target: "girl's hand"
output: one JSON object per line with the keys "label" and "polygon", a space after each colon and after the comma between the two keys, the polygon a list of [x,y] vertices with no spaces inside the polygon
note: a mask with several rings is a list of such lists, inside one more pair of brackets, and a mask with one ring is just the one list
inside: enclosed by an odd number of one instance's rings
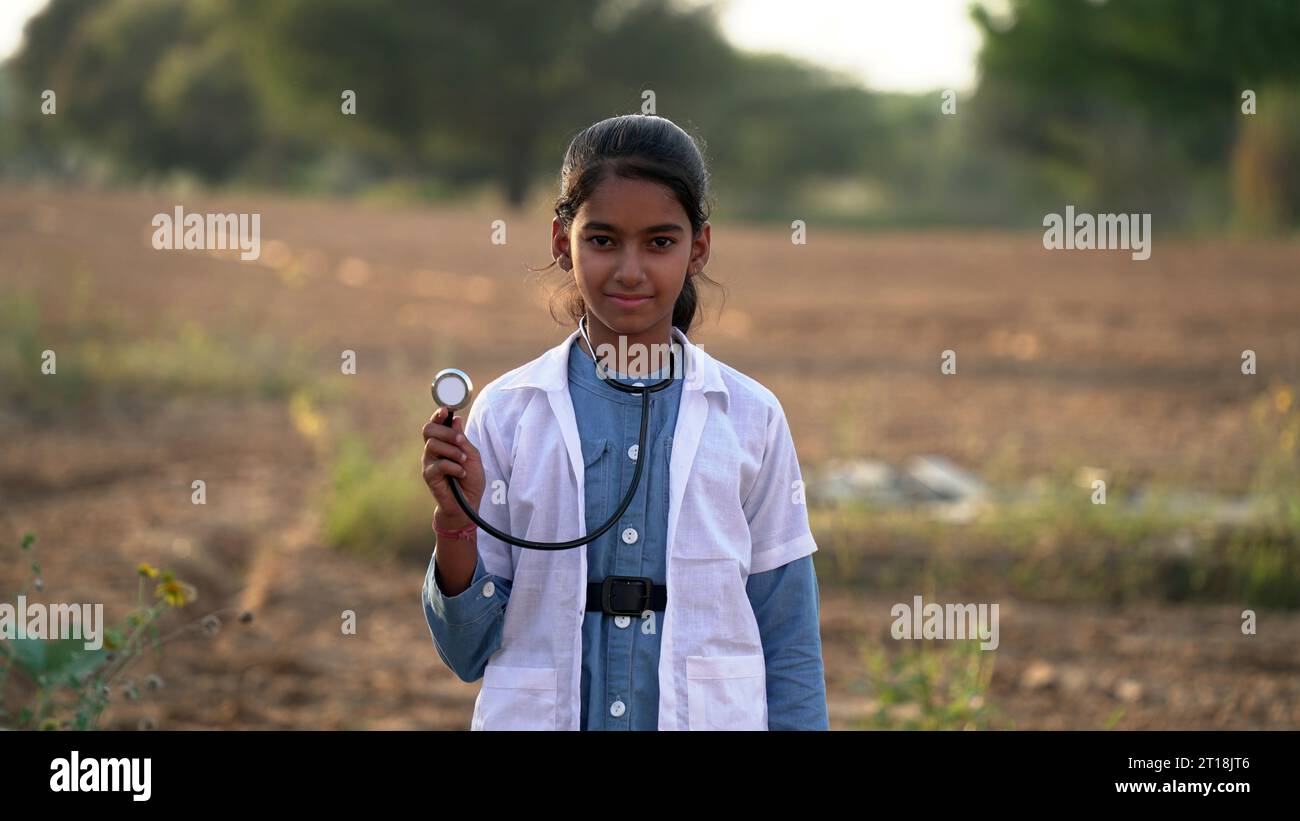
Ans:
{"label": "girl's hand", "polygon": [[485,476],[479,452],[463,433],[463,417],[455,417],[451,428],[442,423],[448,412],[446,407],[440,407],[422,429],[425,442],[422,461],[422,475],[438,505],[437,519],[439,526],[458,530],[473,523],[458,504],[447,481],[448,476],[455,477],[466,500],[477,514],[485,486]]}

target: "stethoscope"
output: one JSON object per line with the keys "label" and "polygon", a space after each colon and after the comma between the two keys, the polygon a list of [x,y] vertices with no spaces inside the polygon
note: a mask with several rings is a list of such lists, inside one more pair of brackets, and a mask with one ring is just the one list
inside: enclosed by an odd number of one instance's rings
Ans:
{"label": "stethoscope", "polygon": [[[632,502],[642,474],[644,459],[638,457],[632,483],[615,513],[596,531],[580,538],[564,542],[547,543],[515,538],[488,524],[467,503],[456,479],[449,475],[445,477],[458,504],[469,518],[485,532],[505,542],[527,548],[542,550],[557,550],[574,548],[592,542],[614,526]],[[469,376],[459,369],[449,368],[439,371],[431,385],[431,392],[437,403],[449,409],[443,424],[450,427],[453,423],[454,412],[468,404],[473,388]],[[669,344],[671,366],[667,376],[656,384],[648,387],[623,384],[614,379],[607,368],[598,361],[594,363],[598,377],[607,384],[625,393],[642,395],[640,435],[637,447],[638,455],[644,454],[648,426],[650,395],[671,385],[675,374],[684,373],[676,370],[676,344]],[[578,325],[579,331],[594,359],[595,348],[591,343],[586,330],[588,317],[585,312]]]}

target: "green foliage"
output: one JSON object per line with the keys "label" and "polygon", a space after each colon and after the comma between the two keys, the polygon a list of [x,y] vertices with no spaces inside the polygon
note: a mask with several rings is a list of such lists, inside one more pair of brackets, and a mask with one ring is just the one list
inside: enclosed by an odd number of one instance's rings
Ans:
{"label": "green foliage", "polygon": [[[1081,0],[1013,0],[1005,17],[979,5],[972,12],[984,38],[979,58],[982,82],[973,104],[986,140],[1013,147],[1039,165],[1038,171],[1058,199],[1088,210],[1157,211],[1165,224],[1223,221],[1219,202],[1228,201],[1228,172],[1235,144],[1252,125],[1240,109],[1242,90],[1295,85],[1300,76],[1300,7],[1286,0],[1227,5],[1216,0],[1149,0],[1140,3]],[[1293,202],[1300,190],[1300,173],[1293,150],[1254,176],[1273,176],[1282,190],[1276,197]],[[1251,210],[1257,189],[1247,189],[1236,210]],[[1266,151],[1254,156],[1260,162],[1273,155]],[[1275,95],[1268,105],[1286,105]]]}
{"label": "green foliage", "polygon": [[855,729],[916,730],[976,730],[1004,728],[1007,724],[989,700],[989,689],[995,662],[995,652],[981,650],[979,641],[947,641],[942,648],[930,641],[908,641],[894,654],[871,642],[859,646],[866,669],[866,677],[853,688],[873,699],[876,710]]}
{"label": "green foliage", "polygon": [[[879,95],[802,60],[736,50],[720,34],[716,9],[655,0],[561,0],[543,5],[516,0],[470,5],[443,0],[414,4],[401,0],[288,0],[271,4],[249,0],[103,0],[86,4],[57,0],[31,20],[25,47],[13,64],[13,95],[0,94],[0,107],[22,124],[21,159],[5,172],[20,175],[33,168],[121,180],[189,175],[205,180],[328,192],[404,191],[435,199],[494,183],[509,203],[521,204],[538,179],[551,186],[565,147],[579,128],[610,115],[641,111],[643,90],[655,92],[657,109],[705,141],[715,192],[724,191],[731,218],[789,221],[791,212],[823,222],[997,222],[1014,218],[1001,196],[1021,179],[995,149],[970,152],[961,118],[942,118],[934,96]],[[30,100],[50,86],[77,89],[75,106],[63,96],[59,117],[42,118],[32,105],[5,106],[5,99]],[[344,89],[356,92],[357,117],[340,112]]]}
{"label": "green foliage", "polygon": [[84,649],[84,641],[73,639],[48,639],[23,638],[6,642],[5,652],[17,667],[35,680],[55,680],[70,676],[79,681],[83,680],[105,663],[110,651],[102,647],[94,650]]}
{"label": "green foliage", "polygon": [[[126,403],[179,394],[281,398],[312,382],[309,352],[298,342],[285,347],[266,332],[254,334],[230,325],[217,333],[189,320],[153,337],[129,338],[114,317],[85,317],[83,305],[91,301],[89,279],[78,279],[69,322],[56,327],[46,321],[40,306],[32,294],[12,291],[0,292],[0,399],[38,418],[101,403]],[[53,374],[42,373],[43,351],[54,351],[57,370]]]}
{"label": "green foliage", "polygon": [[[86,639],[26,637],[0,640],[0,729],[95,729],[116,693],[128,700],[140,700],[140,687],[124,674],[142,657],[151,652],[160,658],[164,644],[182,634],[200,632],[212,635],[220,628],[220,616],[215,612],[163,636],[158,629],[170,612],[194,601],[198,591],[167,573],[142,564],[138,569],[139,582],[136,605],[117,626],[97,625],[102,631],[102,647],[86,648]],[[43,590],[39,563],[34,559],[36,536],[28,532],[23,538],[19,551],[28,565],[29,578],[18,596],[26,596],[30,587]],[[24,684],[35,691],[31,703],[19,707],[9,702]],[[153,674],[146,681],[146,690],[161,687],[161,679]],[[151,603],[146,594],[147,580],[158,579]],[[15,674],[17,687],[10,685],[10,676]],[[241,623],[252,619],[249,613],[240,618]]]}
{"label": "green foliage", "polygon": [[1247,117],[1232,151],[1232,189],[1236,206],[1236,227],[1247,232],[1275,231],[1300,223],[1300,185],[1293,184],[1300,175],[1300,93],[1295,84],[1277,84],[1255,89],[1257,113]]}
{"label": "green foliage", "polygon": [[[1042,214],[1070,202],[1085,212],[1153,211],[1163,227],[1283,230],[1300,220],[1300,146],[1290,100],[1300,74],[1300,10],[1287,0],[1230,5],[1214,0],[1151,0],[1142,3],[1081,0],[1014,0],[1005,19],[977,4],[972,13],[983,36],[978,90],[959,100],[955,117],[941,114],[939,88],[925,94],[876,94],[832,71],[787,56],[739,51],[722,36],[715,7],[658,0],[496,0],[490,3],[390,0],[54,0],[29,22],[22,50],[0,75],[0,150],[4,175],[128,181],[195,177],[209,183],[353,194],[366,191],[438,199],[496,186],[506,202],[520,207],[537,181],[552,186],[562,153],[579,128],[610,115],[641,111],[644,90],[656,93],[656,109],[705,141],[713,192],[732,218],[789,223],[792,212],[805,220],[852,225],[943,224],[1039,226]],[[61,94],[58,117],[44,117],[32,103],[48,87]],[[1259,93],[1259,113],[1241,114],[1241,92],[1248,87]],[[356,117],[341,112],[343,90],[356,92]]]}
{"label": "green foliage", "polygon": [[1150,486],[1141,500],[1129,497],[1136,478],[1112,475],[1105,504],[1093,504],[1089,488],[1078,485],[1071,471],[1061,468],[1030,496],[993,499],[971,523],[957,525],[943,522],[927,511],[856,505],[810,510],[810,519],[824,549],[818,561],[826,583],[889,589],[932,581],[949,588],[1007,591],[1030,598],[1121,602],[1141,600],[1229,602],[1264,608],[1300,609],[1300,411],[1297,386],[1275,381],[1252,405],[1256,474],[1251,486],[1252,509],[1246,521],[1216,523],[1179,488]]}
{"label": "green foliage", "polygon": [[431,527],[434,505],[420,475],[419,458],[405,450],[387,459],[377,459],[359,436],[348,435],[341,439],[330,470],[330,485],[320,498],[323,531],[328,545],[371,557],[394,556],[426,561],[433,550],[434,538]]}

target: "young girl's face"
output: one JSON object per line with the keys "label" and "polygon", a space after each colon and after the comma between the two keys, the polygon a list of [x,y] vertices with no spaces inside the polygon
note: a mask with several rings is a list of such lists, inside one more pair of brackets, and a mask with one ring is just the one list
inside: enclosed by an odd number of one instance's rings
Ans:
{"label": "young girl's face", "polygon": [[608,175],[576,212],[571,231],[566,235],[558,218],[553,220],[553,256],[572,274],[589,313],[590,332],[596,345],[620,335],[628,337],[628,344],[639,342],[648,345],[670,341],[673,309],[689,271],[697,274],[709,260],[710,224],[704,223],[698,237],[693,238],[687,213],[669,188],[657,182]]}

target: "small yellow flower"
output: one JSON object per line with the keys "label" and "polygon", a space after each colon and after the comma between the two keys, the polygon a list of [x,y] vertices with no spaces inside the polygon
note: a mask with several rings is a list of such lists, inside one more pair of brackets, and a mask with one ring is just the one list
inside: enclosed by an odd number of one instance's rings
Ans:
{"label": "small yellow flower", "polygon": [[312,402],[310,396],[300,390],[292,396],[289,407],[291,418],[296,429],[306,438],[310,440],[317,440],[323,432],[325,425],[324,417],[317,411]]}
{"label": "small yellow flower", "polygon": [[1276,409],[1279,414],[1285,414],[1292,404],[1292,394],[1289,389],[1284,387],[1278,390],[1274,397],[1274,404]]}
{"label": "small yellow flower", "polygon": [[155,595],[165,600],[168,605],[175,607],[182,607],[195,598],[196,592],[193,587],[175,579],[170,579],[156,586]]}
{"label": "small yellow flower", "polygon": [[137,571],[142,577],[153,578],[157,578],[159,573],[158,569],[153,567],[147,563],[142,562],[137,566]]}

